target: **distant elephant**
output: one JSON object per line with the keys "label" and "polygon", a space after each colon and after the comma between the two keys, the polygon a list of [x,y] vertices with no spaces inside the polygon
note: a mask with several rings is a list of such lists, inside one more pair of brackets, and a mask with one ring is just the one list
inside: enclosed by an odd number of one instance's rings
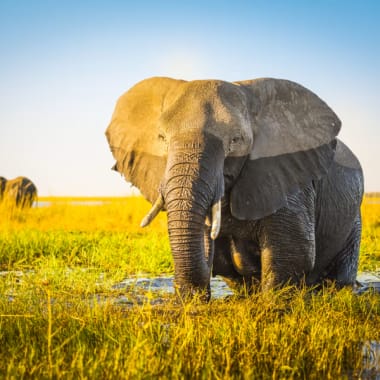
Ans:
{"label": "distant elephant", "polygon": [[29,179],[21,176],[11,180],[7,180],[3,177],[0,177],[0,200],[8,204],[23,208],[26,207],[31,207],[33,203],[37,198],[37,189],[34,183]]}
{"label": "distant elephant", "polygon": [[264,291],[285,284],[321,284],[326,280],[334,280],[339,286],[352,285],[356,279],[361,231],[360,207],[363,194],[363,176],[360,164],[348,147],[336,138],[342,124],[333,111],[315,94],[298,84],[285,80],[266,78],[232,83],[218,80],[185,81],[159,77],[147,79],[135,85],[119,99],[106,134],[111,150],[116,161],[114,169],[123,174],[154,205],[142,222],[142,226],[148,225],[160,210],[167,210],[169,238],[175,266],[175,282],[178,293],[184,297],[200,292],[210,297],[210,275],[222,275],[231,286],[252,288],[258,280]]}

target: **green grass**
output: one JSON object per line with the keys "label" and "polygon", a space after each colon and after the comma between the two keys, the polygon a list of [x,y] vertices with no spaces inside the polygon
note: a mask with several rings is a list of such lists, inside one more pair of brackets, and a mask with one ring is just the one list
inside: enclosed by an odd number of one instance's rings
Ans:
{"label": "green grass", "polygon": [[[116,301],[122,293],[133,299],[133,290],[113,289],[114,285],[126,277],[141,273],[155,275],[174,272],[166,231],[166,215],[161,215],[144,231],[137,226],[150,206],[139,198],[108,200],[102,206],[74,206],[64,199],[50,207],[28,210],[21,213],[16,210],[3,210],[0,226],[0,270],[7,271],[0,274],[0,378],[11,379],[33,378],[38,379],[117,379],[121,378],[144,379],[158,378],[235,379],[329,379],[358,377],[365,369],[361,347],[369,341],[380,341],[380,296],[372,293],[357,296],[347,289],[340,291],[328,287],[321,293],[289,288],[244,298],[232,297],[226,300],[215,300],[206,305],[195,302],[180,306],[170,294],[164,304],[154,306],[147,302],[133,307]],[[380,205],[363,203],[364,225],[360,269],[378,270],[380,259]]]}

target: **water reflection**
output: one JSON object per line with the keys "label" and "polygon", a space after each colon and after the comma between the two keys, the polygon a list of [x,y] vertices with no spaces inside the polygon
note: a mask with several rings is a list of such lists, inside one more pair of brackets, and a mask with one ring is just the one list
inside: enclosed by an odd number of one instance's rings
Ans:
{"label": "water reflection", "polygon": [[[115,290],[124,290],[125,294],[121,295],[114,300],[115,303],[128,304],[142,304],[148,302],[153,305],[159,304],[165,302],[165,297],[174,295],[175,292],[174,287],[174,276],[160,276],[158,277],[144,277],[128,278],[116,284],[112,288]],[[212,299],[221,299],[233,295],[233,292],[221,278],[217,277],[216,278],[212,278],[210,283],[211,289]]]}

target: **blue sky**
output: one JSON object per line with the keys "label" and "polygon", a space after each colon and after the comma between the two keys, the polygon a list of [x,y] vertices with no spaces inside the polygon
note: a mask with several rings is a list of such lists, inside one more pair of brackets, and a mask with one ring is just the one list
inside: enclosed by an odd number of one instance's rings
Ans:
{"label": "blue sky", "polygon": [[378,93],[380,86],[380,0],[261,1],[252,0],[180,1],[159,0],[121,1],[34,1],[0,0],[0,175],[10,178],[20,175],[29,176],[38,186],[40,195],[126,195],[131,189],[118,174],[110,170],[113,160],[104,135],[118,97],[135,83],[147,77],[161,75],[187,79],[215,78],[233,81],[261,77],[285,78],[301,83],[322,97],[335,111],[343,122],[340,136],[358,156],[364,169],[366,191],[380,191],[379,151],[380,147],[380,105]]}

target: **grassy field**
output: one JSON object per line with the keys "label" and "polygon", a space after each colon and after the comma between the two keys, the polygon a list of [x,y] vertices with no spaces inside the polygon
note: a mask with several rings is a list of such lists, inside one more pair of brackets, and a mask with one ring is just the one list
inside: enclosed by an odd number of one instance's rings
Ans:
{"label": "grassy field", "polygon": [[[166,230],[166,219],[163,213],[146,229],[142,230],[138,225],[150,206],[143,200],[137,197],[122,199],[91,199],[92,205],[80,205],[80,199],[40,199],[40,203],[51,202],[51,206],[35,208],[22,212],[2,208],[0,212],[0,378],[11,379],[33,378],[38,379],[161,379],[229,379],[331,379],[370,376],[374,361],[365,355],[371,342],[380,342],[380,296],[371,293],[358,296],[346,289],[338,292],[333,287],[316,294],[307,290],[285,289],[265,294],[256,294],[248,298],[230,298],[226,300],[214,300],[206,305],[195,302],[179,306],[170,295],[164,304],[154,306],[148,302],[132,306],[114,302],[117,297],[131,291],[112,287],[128,276],[143,274],[156,275],[174,272]],[[368,198],[363,205],[363,237],[361,249],[360,270],[380,270],[380,199]],[[147,291],[145,297],[156,297]]]}

